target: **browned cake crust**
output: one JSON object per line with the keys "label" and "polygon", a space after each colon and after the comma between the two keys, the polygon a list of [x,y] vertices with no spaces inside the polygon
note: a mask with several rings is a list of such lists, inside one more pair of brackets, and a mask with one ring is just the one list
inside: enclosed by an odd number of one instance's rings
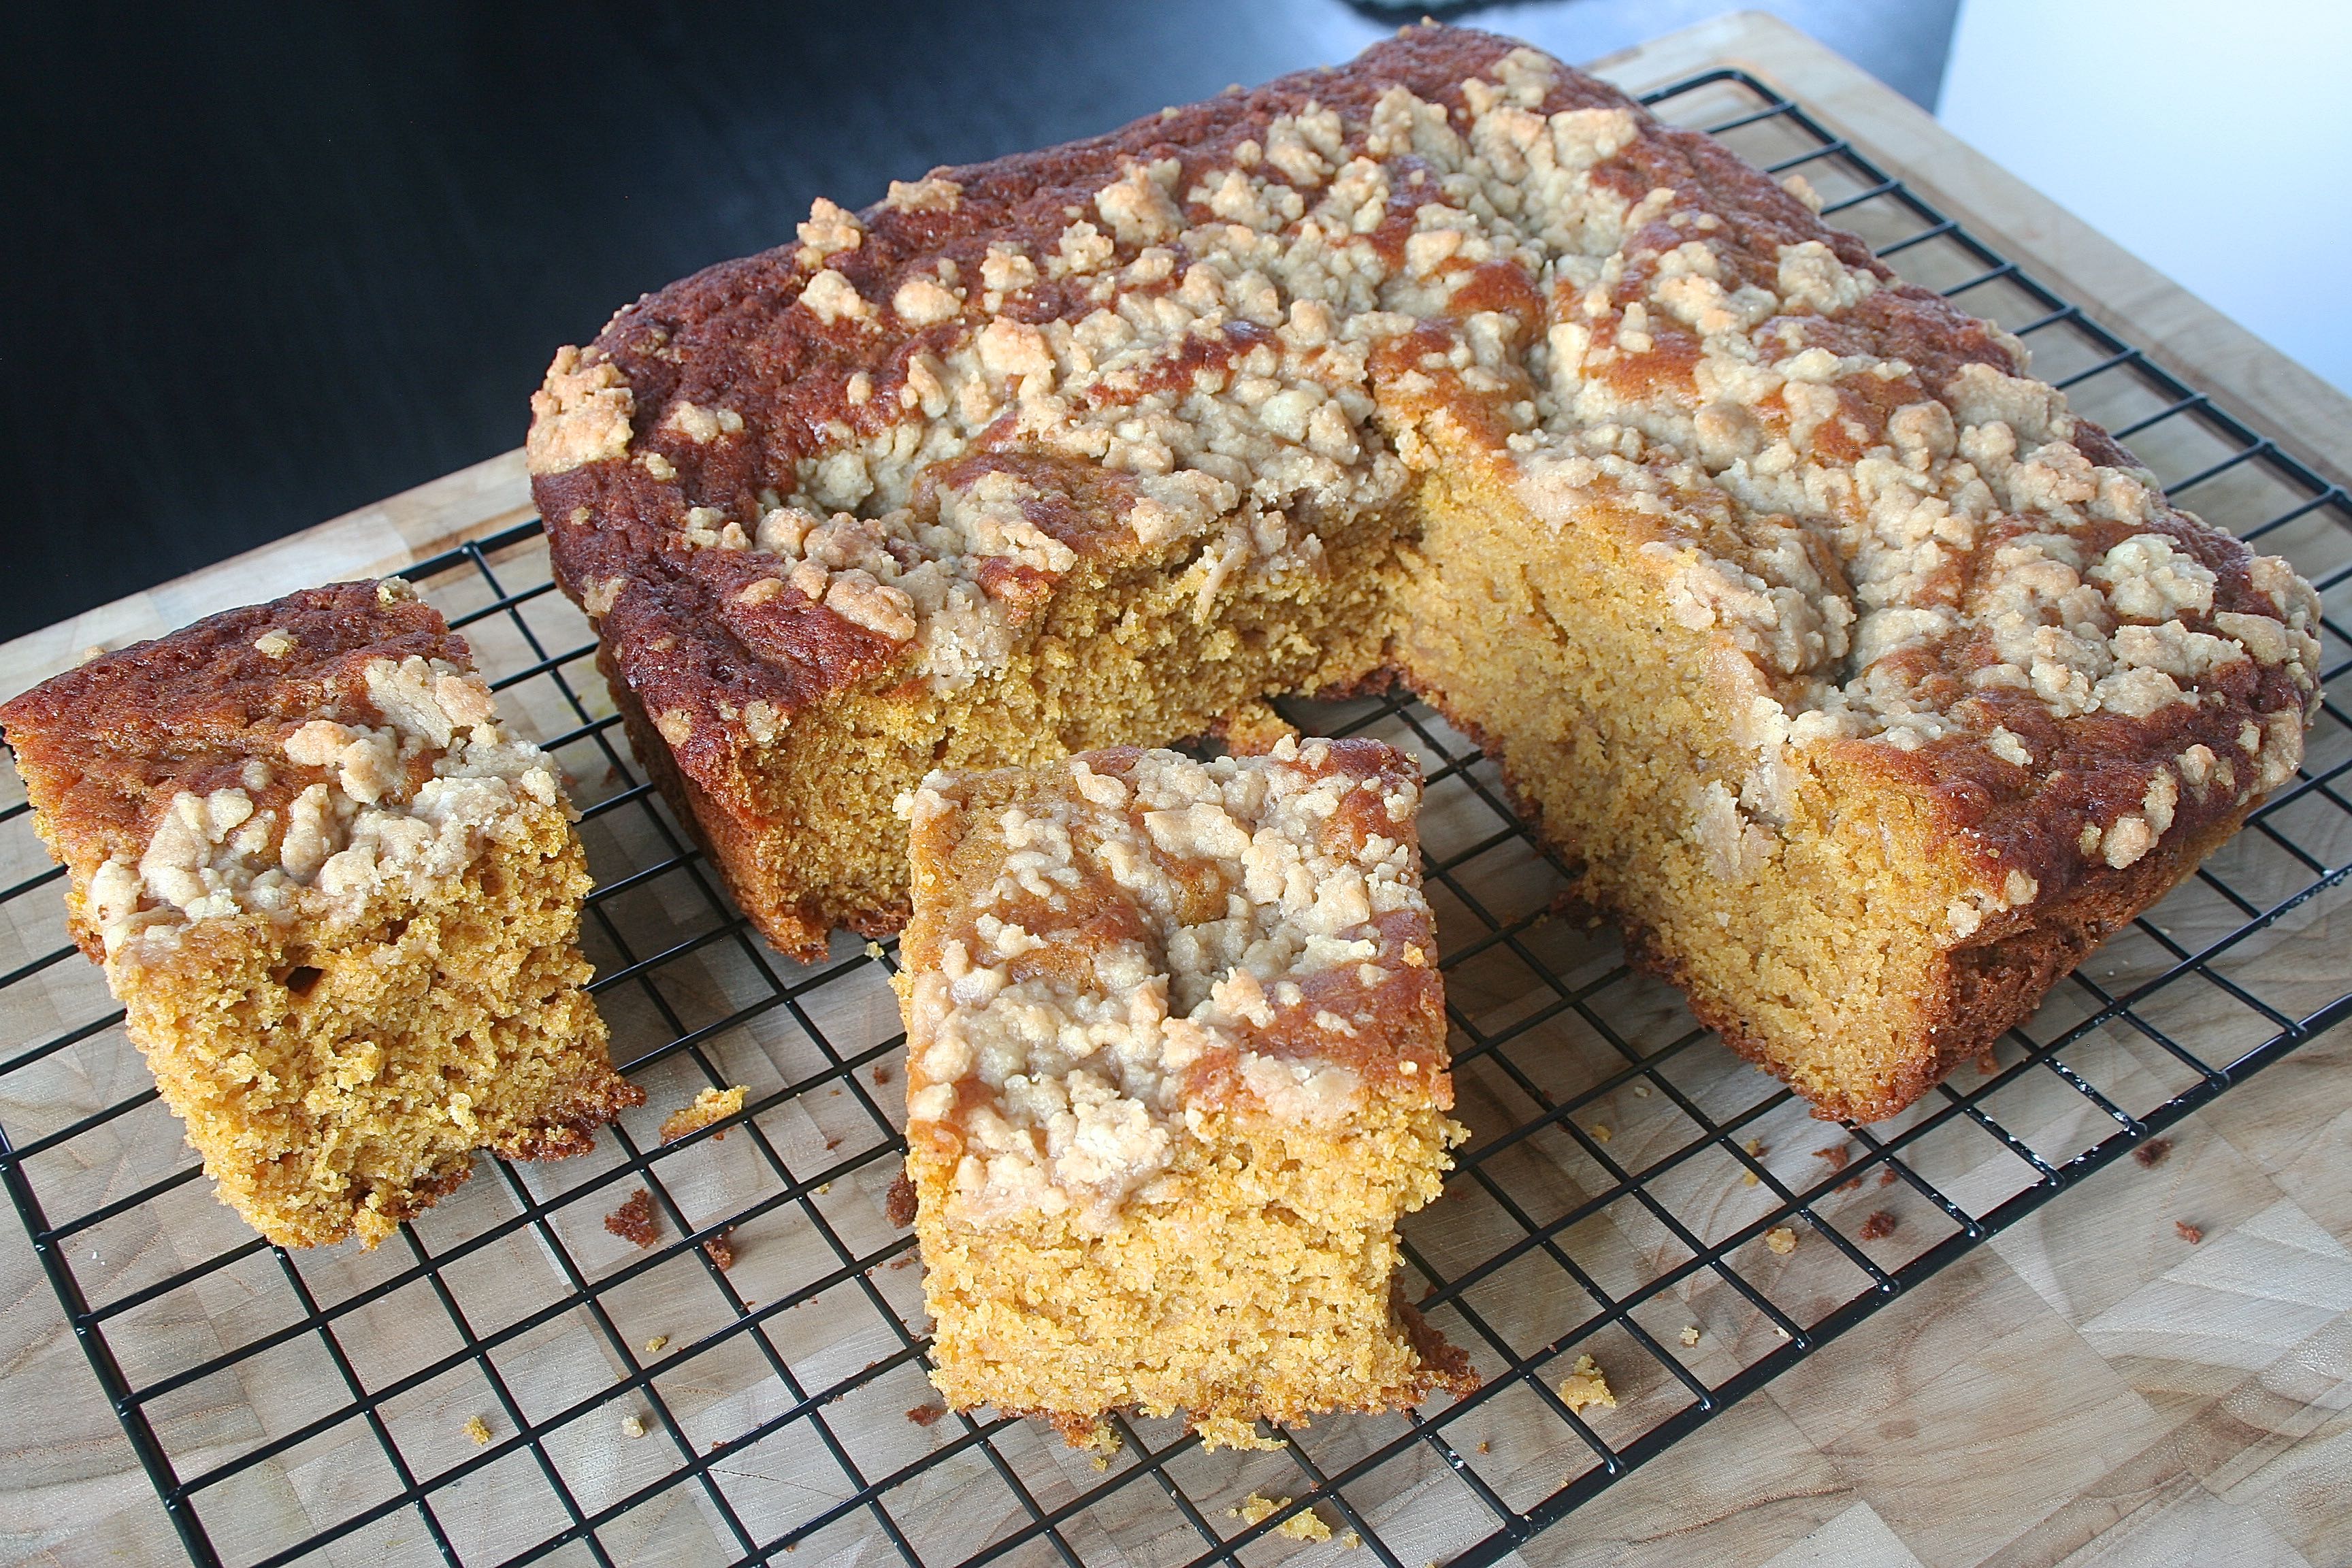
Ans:
{"label": "browned cake crust", "polygon": [[358,1233],[371,1244],[466,1178],[477,1146],[522,1159],[573,1154],[593,1146],[593,1130],[643,1095],[612,1071],[575,941],[585,863],[548,758],[502,729],[465,642],[401,582],[342,584],[215,616],[166,637],[96,658],[0,708],[43,837],[69,872],[68,927],[127,1008],[127,1026],[226,1200],[274,1241],[308,1246]]}
{"label": "browned cake crust", "polygon": [[[1617,90],[1494,35],[1423,26],[1354,61],[1150,117],[1105,137],[933,174],[856,216],[820,202],[797,245],[711,268],[623,310],[586,352],[563,351],[534,405],[530,463],[563,585],[597,618],[622,705],[756,923],[788,949],[904,919],[904,882],[839,825],[877,806],[794,751],[832,734],[903,787],[932,763],[975,767],[1118,740],[1160,743],[1213,727],[1268,691],[1313,689],[1389,668],[1496,748],[1531,813],[1705,1017],[1837,1115],[1886,1115],[2020,1019],[2091,946],[2178,880],[2294,769],[2317,690],[2316,601],[2291,570],[2170,507],[2122,447],[2028,374],[2017,340],[1909,283],[1711,138],[1659,124]],[[1193,603],[1203,634],[1151,643],[1133,680],[1111,668]],[[1835,995],[1846,960],[1868,1047]],[[1317,580],[1357,593],[1325,604],[1293,585]]]}

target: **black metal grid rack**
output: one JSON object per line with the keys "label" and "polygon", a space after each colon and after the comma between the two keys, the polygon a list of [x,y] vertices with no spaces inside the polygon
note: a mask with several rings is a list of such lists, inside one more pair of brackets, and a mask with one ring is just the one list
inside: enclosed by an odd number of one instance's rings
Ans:
{"label": "black metal grid rack", "polygon": [[[415,572],[568,770],[599,877],[586,927],[617,1055],[651,1095],[591,1156],[542,1167],[496,1163],[375,1253],[285,1254],[216,1207],[94,976],[58,942],[60,873],[45,867],[21,800],[0,815],[0,1176],[110,1405],[194,1561],[607,1562],[642,1554],[726,1563],[892,1550],[909,1562],[1236,1563],[1332,1550],[1300,1536],[1348,1532],[1381,1562],[1491,1563],[1991,1235],[2352,1011],[2341,960],[2297,935],[2347,899],[2352,722],[2344,707],[2352,500],[1945,218],[1766,85],[1719,70],[1650,96],[1667,117],[1708,126],[1775,174],[1802,174],[1894,265],[2026,338],[2041,372],[2135,447],[2185,504],[2293,559],[2323,591],[2331,689],[2305,768],[2199,876],[2096,956],[1992,1057],[1891,1123],[1832,1130],[1695,1026],[1672,992],[1628,971],[1612,935],[1553,913],[1561,873],[1507,812],[1491,764],[1425,709],[1402,698],[1293,711],[1311,731],[1375,733],[1416,750],[1428,772],[1427,864],[1444,939],[1463,1114],[1476,1132],[1442,1198],[1406,1229],[1422,1305],[1486,1376],[1479,1394],[1417,1415],[1333,1420],[1282,1435],[1273,1451],[1207,1454],[1173,1422],[1118,1422],[1115,1455],[1076,1455],[1023,1423],[940,1415],[929,1403],[913,1242],[882,1214],[899,1152],[889,950],[842,940],[821,965],[783,963],[754,940],[625,750],[577,612],[551,590],[535,522],[450,552]],[[740,1115],[666,1146],[653,1122],[704,1087],[749,1086]],[[649,1194],[662,1238],[640,1249],[599,1222],[637,1188]],[[1556,1386],[1584,1353],[1607,1372],[1618,1405],[1571,1408]]]}

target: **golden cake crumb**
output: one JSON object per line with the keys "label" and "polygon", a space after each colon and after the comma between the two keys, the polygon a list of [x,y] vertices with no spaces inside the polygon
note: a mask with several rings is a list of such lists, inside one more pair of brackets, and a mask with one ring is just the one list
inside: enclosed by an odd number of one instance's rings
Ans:
{"label": "golden cake crumb", "polygon": [[1696,1347],[1701,1341],[1701,1331],[1696,1324],[1684,1326],[1679,1334],[1679,1342],[1686,1347]]}
{"label": "golden cake crumb", "polygon": [[477,1446],[486,1446],[492,1440],[492,1432],[485,1420],[479,1414],[470,1417],[462,1428],[463,1434]]}
{"label": "golden cake crumb", "polygon": [[2203,1238],[2203,1233],[2200,1227],[2185,1220],[2176,1220],[2175,1225],[2177,1233],[2182,1240],[2193,1246],[2200,1244]]}
{"label": "golden cake crumb", "polygon": [[638,1415],[633,1413],[624,1415],[620,1423],[620,1432],[624,1437],[633,1439],[644,1437],[647,1429],[645,1420]]}
{"label": "golden cake crumb", "polygon": [[1327,1542],[1332,1540],[1333,1532],[1328,1523],[1310,1509],[1293,1515],[1276,1527],[1276,1533],[1295,1540],[1316,1542]]}
{"label": "golden cake crumb", "polygon": [[[694,1101],[671,1112],[661,1124],[658,1132],[660,1142],[665,1144],[678,1141],[718,1121],[741,1112],[747,1091],[744,1086],[734,1086],[722,1089],[707,1088],[699,1092]],[[725,1139],[724,1131],[712,1135],[714,1142]]]}
{"label": "golden cake crumb", "polygon": [[654,1335],[644,1343],[644,1353],[649,1356],[657,1354],[666,1348],[669,1341],[668,1335]]}
{"label": "golden cake crumb", "polygon": [[1580,1353],[1559,1386],[1558,1393],[1571,1412],[1578,1412],[1593,1405],[1613,1409],[1619,1403],[1608,1384],[1605,1374],[1590,1353]]}
{"label": "golden cake crumb", "polygon": [[1769,1249],[1774,1254],[1784,1256],[1793,1253],[1798,1242],[1797,1232],[1790,1226],[1782,1226],[1769,1230],[1765,1233],[1764,1239]]}

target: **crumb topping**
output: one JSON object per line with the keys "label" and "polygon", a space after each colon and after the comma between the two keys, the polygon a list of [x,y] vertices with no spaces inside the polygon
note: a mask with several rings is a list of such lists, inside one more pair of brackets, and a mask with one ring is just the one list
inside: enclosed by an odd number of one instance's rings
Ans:
{"label": "crumb topping", "polygon": [[[1841,744],[1951,754],[2048,779],[2060,735],[2163,736],[2200,709],[2255,713],[2242,753],[2149,764],[2140,810],[2099,811],[2077,846],[2084,862],[2127,867],[2164,837],[2179,789],[2241,801],[2293,776],[2320,688],[2319,602],[2283,560],[2248,554],[2170,507],[2130,457],[2024,371],[2024,346],[1905,284],[1811,216],[1819,199],[1798,179],[1783,192],[1532,50],[1513,47],[1447,82],[1410,66],[1411,41],[1372,78],[1192,112],[1193,142],[1133,127],[1054,217],[1000,195],[982,170],[903,184],[862,219],[820,201],[801,230],[786,315],[818,335],[817,390],[776,414],[640,459],[664,483],[654,547],[670,564],[713,551],[741,557],[726,592],[779,645],[821,647],[798,619],[820,608],[876,639],[940,692],[1003,669],[1057,582],[1099,560],[1150,560],[1183,572],[1202,617],[1250,574],[1323,572],[1322,521],[1402,503],[1449,457],[1497,465],[1543,526],[1630,528],[1676,621],[1722,647],[1720,677],[1751,758],[1738,782],[1693,788],[1688,833],[1720,876],[1745,876],[1773,852],[1799,748]],[[626,453],[630,386],[610,363],[564,350],[535,406],[534,471]],[[644,342],[646,385],[675,384],[670,340],[625,310],[593,355]],[[709,375],[757,379],[765,357],[712,342]],[[1995,912],[2010,892],[1988,886],[1954,913],[1954,932]],[[1004,184],[1092,167],[1085,143]],[[597,575],[583,593],[608,609],[621,579]],[[686,431],[676,391],[653,427]]]}
{"label": "crumb topping", "polygon": [[[1146,1201],[1192,1121],[1220,1107],[1293,1123],[1334,1124],[1361,1107],[1386,1002],[1426,981],[1402,955],[1431,931],[1412,848],[1419,786],[1386,747],[1343,754],[1331,742],[1281,741],[1269,754],[1202,763],[1168,752],[1093,753],[1047,773],[1052,783],[984,806],[972,804],[976,780],[934,773],[907,804],[919,838],[961,814],[961,845],[985,842],[989,854],[937,938],[937,962],[913,973],[908,1109],[914,1134],[947,1137],[959,1148],[955,1217],[978,1225],[1031,1208],[1104,1226],[1131,1196]],[[1418,1077],[1423,1064],[1409,1058],[1394,1065]]]}
{"label": "crumb topping", "polygon": [[443,659],[371,659],[363,668],[366,690],[381,721],[371,725],[317,719],[290,727],[281,739],[282,763],[249,757],[236,784],[173,794],[137,858],[120,853],[97,868],[86,898],[110,960],[137,960],[151,944],[170,944],[194,922],[257,913],[282,922],[353,912],[386,885],[404,885],[418,899],[463,873],[488,842],[527,832],[525,815],[562,802],[551,762],[540,749],[499,725],[493,697],[477,675]]}

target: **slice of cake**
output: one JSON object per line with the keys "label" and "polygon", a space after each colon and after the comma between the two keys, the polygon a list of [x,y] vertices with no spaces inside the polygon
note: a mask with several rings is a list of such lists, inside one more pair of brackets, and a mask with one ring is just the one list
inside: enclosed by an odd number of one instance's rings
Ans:
{"label": "slice of cake", "polygon": [[71,874],[67,903],[74,940],[103,967],[136,1042],[226,1203],[280,1246],[317,1246],[356,1234],[371,1246],[466,1178],[479,1147],[520,1159],[570,1155],[592,1147],[592,1131],[643,1095],[613,1071],[577,940],[579,905],[591,882],[553,762],[502,726],[464,642],[400,580],[328,586],[224,614],[80,666],[0,708],[43,837]]}
{"label": "slice of cake", "polygon": [[1247,731],[1260,699],[1394,673],[1489,747],[1535,824],[1701,1017],[1838,1117],[1890,1115],[2028,1015],[2059,975],[2181,878],[2295,772],[2321,673],[2318,600],[2292,570],[2171,507],[2132,457],[2030,374],[2019,340],[1893,273],[1782,185],[1705,136],[1661,124],[1619,91],[1503,37],[1421,26],[1336,68],[1162,112],[1101,137],[902,183],[862,214],[818,202],[796,245],[715,268],[625,307],[585,351],[562,350],[535,403],[528,455],[562,583],[598,622],[604,663],[640,755],[694,821],[746,913],[779,945],[811,952],[838,922],[877,933],[905,918],[903,833],[886,805],[929,772],[1034,763],[1090,747]]}
{"label": "slice of cake", "polygon": [[1109,750],[1027,770],[930,775],[911,796],[914,914],[900,952],[908,1041],[908,1141],[938,1384],[952,1405],[1045,1415],[1077,1442],[1109,1411],[1184,1412],[1210,1442],[1246,1443],[1255,1418],[1292,1422],[1326,1410],[1386,1410],[1475,1385],[1466,1362],[1396,1299],[1399,1219],[1435,1197],[1455,1142],[1442,987],[1417,858],[1418,774],[1408,758],[1376,742],[1281,740],[1267,755],[1202,763],[1167,751]]}

